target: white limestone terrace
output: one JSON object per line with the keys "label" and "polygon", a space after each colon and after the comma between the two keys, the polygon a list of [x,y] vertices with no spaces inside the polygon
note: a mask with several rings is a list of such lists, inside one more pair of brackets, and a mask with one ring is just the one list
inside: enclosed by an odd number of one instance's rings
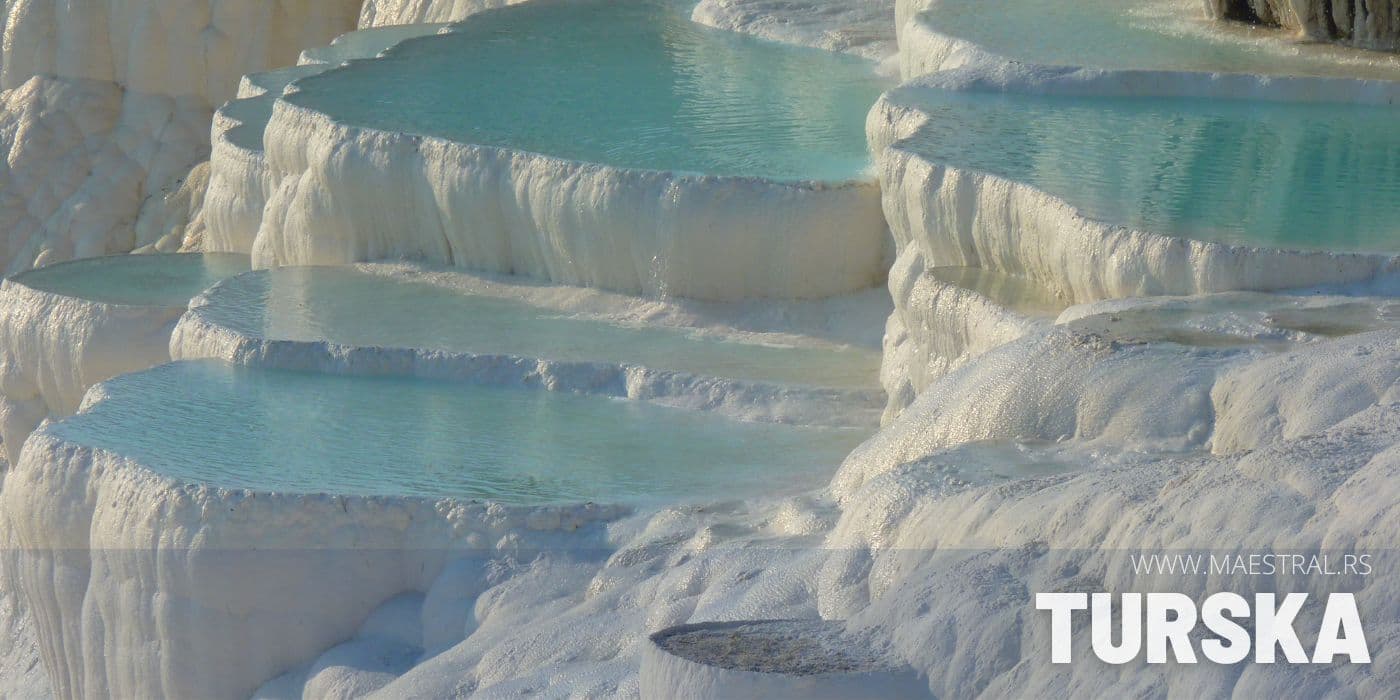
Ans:
{"label": "white limestone terrace", "polygon": [[[40,427],[6,477],[2,515],[9,543],[3,571],[11,588],[25,591],[55,689],[62,695],[246,697],[263,682],[306,663],[349,636],[384,600],[417,595],[421,604],[402,613],[421,616],[451,561],[465,560],[469,579],[443,583],[442,617],[393,649],[398,673],[471,632],[467,602],[500,567],[544,553],[593,559],[610,552],[598,524],[629,512],[593,502],[640,504],[723,501],[812,489],[867,432],[736,422],[712,413],[671,409],[602,398],[414,379],[354,377],[237,367],[216,361],[177,362],[107,381],[89,392],[78,415]],[[127,576],[156,583],[143,585],[139,612],[129,602]]]}
{"label": "white limestone terrace", "polygon": [[[11,627],[33,620],[53,690],[62,695],[324,697],[378,693],[384,697],[636,696],[650,633],[683,623],[774,618],[842,620],[888,647],[936,695],[1134,696],[1149,687],[1178,696],[1384,696],[1400,684],[1395,604],[1400,378],[1400,337],[1393,328],[1395,279],[1343,256],[1312,266],[1219,254],[1146,291],[1195,292],[1318,280],[1368,279],[1366,284],[1279,294],[1240,293],[1148,300],[1102,299],[1134,292],[1135,256],[1159,243],[1116,240],[1102,258],[1032,237],[1040,248],[1006,251],[964,242],[982,227],[1087,225],[1024,191],[957,223],[957,246],[943,247],[927,222],[983,195],[961,179],[942,192],[943,171],[909,158],[884,209],[905,221],[890,287],[908,342],[929,352],[891,352],[925,374],[887,428],[849,457],[827,490],[785,498],[657,507],[632,515],[598,506],[491,506],[455,499],[290,495],[183,484],[133,460],[40,430],[6,479],[0,497],[6,590],[23,591],[24,609],[4,621]],[[1373,552],[1378,571],[1355,586],[1376,660],[1366,667],[1196,667],[1051,665],[1046,627],[1028,615],[1030,592],[1056,590],[1183,590],[1194,597],[1217,590],[1342,588],[1332,581],[1216,576],[1196,580],[1134,574],[1127,552],[1165,550]],[[720,320],[709,320],[689,302],[638,298],[621,309],[585,290],[540,287],[528,299],[610,318],[656,319],[723,334],[724,328],[866,338],[866,298],[770,306],[759,299]],[[1209,93],[1385,101],[1384,85],[1121,73],[1081,80],[1075,90],[1137,90],[1165,84],[1179,96]],[[374,419],[363,407],[384,392],[272,422],[331,430],[347,416]],[[426,20],[469,3],[377,0],[372,5]],[[278,463],[287,449],[245,460],[256,444],[219,446],[235,470]],[[881,148],[911,134],[918,117],[872,129]],[[118,434],[174,443],[202,426]],[[288,214],[343,204],[307,195],[279,210]],[[179,409],[141,401],[135,408],[175,424]],[[438,196],[443,179],[385,197]],[[1043,71],[1017,90],[1063,89]],[[985,317],[986,324],[945,338],[949,325]],[[322,375],[320,382],[410,381]],[[1093,301],[1063,312],[1055,326],[1046,317],[1067,303]],[[949,249],[978,251],[976,261],[941,254]],[[1308,608],[1299,627],[1315,627],[1320,610]],[[367,145],[347,171],[374,161]],[[537,392],[540,400],[594,399]],[[416,142],[390,154],[410,161]],[[1003,62],[992,83],[1018,71]],[[340,195],[370,199],[368,185]],[[385,221],[418,223],[388,210]]]}
{"label": "white limestone terrace", "polygon": [[[264,136],[265,164],[215,153],[205,215],[209,226],[205,249],[251,251],[255,266],[411,258],[627,292],[712,299],[825,297],[869,288],[882,280],[885,231],[858,123],[881,86],[871,63],[815,50],[789,47],[699,27],[668,4],[542,3],[476,14],[446,33],[401,43],[376,60],[359,62],[296,82],[294,91],[277,101]],[[458,89],[421,90],[414,80],[456,81]],[[517,84],[531,89],[507,101],[490,96]],[[528,119],[484,106],[504,104],[530,112]],[[611,37],[625,31],[632,39],[598,43],[603,24]],[[385,101],[408,100],[414,109],[380,110]],[[577,126],[586,123],[580,138],[563,138],[563,125]],[[774,90],[775,66],[792,80]],[[327,206],[302,206],[313,198]]]}
{"label": "white limestone terrace", "polygon": [[[530,558],[535,550],[588,552],[602,540],[602,523],[622,515],[622,509],[590,505],[517,508],[448,499],[327,496],[264,493],[183,484],[110,451],[74,445],[42,432],[31,439],[24,458],[8,472],[2,499],[7,546],[2,570],[7,589],[23,592],[54,692],[58,697],[250,697],[261,682],[315,659],[323,650],[349,639],[381,602],[409,592],[433,613],[410,640],[379,639],[370,652],[397,665],[412,665],[427,640],[442,645],[465,634],[467,614],[460,606],[491,580],[490,561],[507,570],[516,557]],[[451,576],[450,561],[474,559],[475,584],[459,575],[460,586],[441,589],[434,582]],[[135,608],[122,581],[134,575],[162,583]],[[83,654],[85,648],[105,649],[102,654]]]}
{"label": "white limestone terrace", "polygon": [[[826,323],[851,309],[867,326],[856,343],[806,335],[790,321],[766,330],[738,327],[746,310],[718,303],[696,314],[667,301],[646,302],[613,294],[401,265],[364,265],[342,267],[273,268],[224,280],[193,300],[172,336],[170,354],[175,359],[215,357],[246,365],[358,375],[414,376],[637,399],[679,407],[716,411],[743,419],[811,425],[874,426],[884,399],[876,381],[880,364],[877,321],[888,309],[876,299],[810,303],[810,314]],[[767,309],[767,314],[799,314],[798,304],[785,310]]]}
{"label": "white limestone terrace", "polygon": [[26,437],[42,420],[72,415],[87,389],[98,382],[168,361],[170,334],[192,297],[217,280],[248,269],[247,257],[236,254],[164,254],[97,258],[61,263],[19,274],[0,283],[0,433],[9,463],[16,463]]}
{"label": "white limestone terrace", "polygon": [[[894,270],[916,272],[924,266],[978,266],[1027,277],[1065,300],[1080,302],[1133,295],[1185,294],[1244,289],[1264,290],[1370,279],[1393,271],[1399,238],[1388,220],[1366,220],[1363,192],[1390,187],[1384,164],[1377,161],[1377,180],[1349,178],[1329,154],[1366,154],[1371,133],[1346,131],[1348,124],[1388,119],[1389,107],[1327,103],[1206,101],[1209,96],[1237,97],[1259,91],[1280,95],[1348,90],[1346,81],[1213,76],[1157,83],[1129,74],[1070,69],[970,67],[927,76],[885,95],[870,115],[869,132],[881,166],[884,207],[900,255],[918,264],[896,264]],[[1100,110],[1106,120],[1170,131],[1172,118],[1218,129],[1185,134],[1191,167],[1154,181],[1149,172],[1159,145],[1148,137],[1124,143],[1096,126],[1055,120],[1080,107]],[[1039,109],[1050,117],[1037,133],[1035,149],[1018,154],[1014,149],[966,150],[945,138],[953,123],[963,124],[962,104],[983,119],[968,128],[994,128],[1003,105]],[[1334,115],[1340,131],[1320,148],[1304,126],[1315,115]],[[1288,168],[1239,169],[1237,159],[1247,163],[1275,146],[1294,160]],[[1337,178],[1309,181],[1306,169],[1336,165]],[[1322,183],[1341,204],[1309,199],[1309,190]],[[1217,219],[1193,221],[1197,211],[1208,211]],[[1239,143],[1212,142],[1228,131]],[[1079,178],[1088,168],[1105,176]]]}
{"label": "white limestone terrace", "polygon": [[1393,81],[1400,77],[1400,56],[1304,42],[1282,31],[1211,21],[1201,0],[1083,0],[1071,3],[1048,0],[898,0],[896,25],[899,31],[901,69],[905,79],[973,63],[1011,63],[1084,67],[1108,70],[1142,70],[1322,77]]}
{"label": "white limestone terrace", "polygon": [[354,27],[360,3],[354,0],[280,0],[251,7],[236,7],[212,0],[98,2],[79,5],[6,0],[5,59],[0,81],[4,89],[17,88],[36,74],[115,83],[137,94],[193,97],[210,106],[232,97],[242,74],[292,62],[303,47],[322,43]]}

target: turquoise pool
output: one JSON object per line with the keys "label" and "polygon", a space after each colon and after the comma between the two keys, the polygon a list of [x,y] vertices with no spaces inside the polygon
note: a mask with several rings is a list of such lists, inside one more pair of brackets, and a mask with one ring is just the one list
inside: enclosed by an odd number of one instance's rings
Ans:
{"label": "turquoise pool", "polygon": [[904,146],[938,163],[991,174],[1033,186],[1068,202],[1092,219],[1156,233],[1229,243],[1289,248],[1385,252],[1400,252],[1400,134],[1393,127],[1399,111],[1389,107],[1201,99],[1048,97],[920,89],[905,94],[929,114],[929,120]]}
{"label": "turquoise pool", "polygon": [[220,280],[249,270],[249,259],[246,255],[231,253],[195,254],[120,255],[90,258],[56,264],[24,272],[9,278],[14,282],[41,291],[103,303],[145,306],[184,306],[197,294]]}
{"label": "turquoise pool", "polygon": [[844,456],[867,435],[864,431],[736,422],[711,413],[669,409],[642,402],[409,379],[353,377],[243,368],[216,361],[176,362],[107,382],[108,398],[87,411],[42,429],[67,441],[120,454],[178,481],[280,492],[478,498],[517,504],[568,502],[640,502],[741,497],[799,491],[825,484]]}
{"label": "turquoise pool", "polygon": [[688,20],[688,7],[660,0],[558,2],[544,0],[476,14],[444,34],[403,42],[375,60],[361,61],[297,82],[300,91],[283,99],[353,125],[507,148],[620,167],[787,180],[846,180],[861,176],[870,167],[863,126],[866,113],[887,83],[876,77],[874,63],[825,51],[790,46],[702,26]]}
{"label": "turquoise pool", "polygon": [[484,354],[505,354],[565,361],[607,361],[728,378],[861,389],[878,387],[879,351],[814,341],[804,345],[749,342],[707,335],[689,329],[615,324],[548,309],[515,298],[477,294],[427,276],[382,274],[351,267],[289,267],[251,272],[226,281],[206,294],[209,304],[199,310],[205,319],[246,336],[273,340],[322,341],[351,346],[415,348]]}

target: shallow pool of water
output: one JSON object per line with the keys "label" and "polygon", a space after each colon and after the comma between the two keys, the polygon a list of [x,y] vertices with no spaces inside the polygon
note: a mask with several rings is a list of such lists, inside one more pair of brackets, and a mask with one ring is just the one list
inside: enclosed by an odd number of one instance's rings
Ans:
{"label": "shallow pool of water", "polygon": [[1248,101],[1150,98],[1056,97],[922,90],[913,98],[931,117],[906,146],[937,162],[1022,182],[1067,201],[1093,219],[1156,233],[1229,243],[1291,248],[1392,252],[1400,250],[1400,134],[1393,127],[1399,111],[1388,107]]}
{"label": "shallow pool of water", "polygon": [[813,341],[811,345],[785,345],[742,342],[686,329],[621,325],[549,309],[512,298],[478,294],[421,277],[379,274],[352,267],[292,267],[252,272],[227,281],[208,293],[209,305],[200,311],[210,321],[248,336],[273,340],[324,341],[351,346],[416,348],[485,354],[505,354],[554,360],[626,363],[717,377],[850,388],[876,388],[880,356],[878,351]]}
{"label": "shallow pool of water", "polygon": [[301,91],[286,100],[358,126],[446,138],[454,141],[509,148],[621,167],[780,179],[846,180],[859,176],[870,168],[863,127],[866,113],[886,84],[875,75],[872,62],[829,52],[786,45],[702,26],[688,20],[688,6],[662,0],[556,2],[544,0],[477,14],[443,34],[404,42],[374,61],[361,61],[297,83]]}
{"label": "shallow pool of water", "polygon": [[1389,54],[1298,42],[1278,31],[1207,21],[1200,0],[941,0],[924,12],[924,21],[940,33],[970,41],[999,55],[1023,62],[1114,69],[1167,70],[1400,80],[1400,58]]}
{"label": "shallow pool of water", "polygon": [[246,255],[230,253],[194,254],[121,255],[90,258],[56,264],[24,272],[12,277],[12,281],[41,291],[103,303],[146,306],[184,306],[191,298],[220,280],[249,270],[249,259]]}
{"label": "shallow pool of water", "polygon": [[825,484],[846,453],[867,435],[864,431],[734,422],[712,413],[664,408],[642,402],[411,379],[352,377],[238,367],[216,361],[177,362],[108,382],[108,398],[85,412],[44,429],[64,440],[117,453],[180,481],[281,492],[486,498],[509,503],[618,502],[730,498],[793,492]]}

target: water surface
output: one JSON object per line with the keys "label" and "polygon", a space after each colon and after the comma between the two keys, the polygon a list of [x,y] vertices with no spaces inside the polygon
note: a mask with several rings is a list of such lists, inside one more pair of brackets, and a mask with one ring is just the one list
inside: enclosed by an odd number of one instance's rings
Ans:
{"label": "water surface", "polygon": [[103,303],[146,306],[185,306],[191,298],[220,280],[249,270],[249,256],[235,253],[122,255],[90,258],[56,264],[24,272],[12,277],[13,281],[41,291]]}
{"label": "water surface", "polygon": [[476,14],[440,35],[405,41],[375,60],[363,61],[296,83],[302,91],[285,99],[353,125],[521,150],[620,167],[793,180],[845,180],[860,176],[869,166],[863,118],[886,84],[875,76],[873,63],[846,55],[776,43],[698,25],[688,19],[688,7],[658,0],[556,2],[543,0]]}
{"label": "water surface", "polygon": [[719,377],[799,384],[872,389],[878,386],[879,352],[872,350],[812,341],[811,347],[743,342],[678,328],[621,325],[544,308],[513,298],[482,295],[421,278],[367,272],[354,267],[292,267],[252,272],[227,281],[208,293],[210,304],[201,311],[210,321],[249,336],[274,340],[321,341],[350,346],[415,348],[484,354],[504,354],[555,360],[625,363]]}
{"label": "water surface", "polygon": [[291,493],[482,498],[521,504],[560,502],[640,502],[741,497],[795,492],[825,484],[846,454],[867,435],[865,431],[737,422],[709,412],[670,409],[644,402],[413,379],[345,376],[240,367],[217,361],[176,362],[107,382],[109,397],[86,412],[44,428],[61,439],[127,456],[162,474],[184,482]]}
{"label": "water surface", "polygon": [[931,117],[906,146],[942,164],[992,174],[1029,185],[1065,200],[1095,220],[1163,234],[1230,243],[1289,248],[1390,252],[1400,251],[1400,132],[1393,128],[1400,111],[1390,107],[1180,98],[1064,97],[921,90],[909,94]]}

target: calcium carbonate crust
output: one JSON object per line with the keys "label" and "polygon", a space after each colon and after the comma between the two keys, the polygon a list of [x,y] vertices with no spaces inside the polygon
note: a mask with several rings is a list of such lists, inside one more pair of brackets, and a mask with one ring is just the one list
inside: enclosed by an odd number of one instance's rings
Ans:
{"label": "calcium carbonate crust", "polygon": [[[248,161],[224,162],[216,151],[207,206],[250,213],[259,198],[266,197],[257,230],[230,222],[240,216],[208,211],[205,250],[251,252],[255,266],[344,263],[380,259],[415,259],[634,293],[722,300],[749,298],[815,298],[853,292],[881,282],[886,233],[880,216],[878,187],[872,182],[796,183],[627,169],[567,161],[549,156],[350,126],[308,109],[279,100],[266,132],[266,177]],[[253,186],[266,181],[266,192]]]}
{"label": "calcium carbonate crust", "polygon": [[1048,325],[1050,320],[1033,318],[1012,310],[973,290],[940,280],[927,273],[928,268],[918,250],[911,246],[899,255],[891,269],[889,287],[896,307],[887,320],[881,369],[881,380],[888,399],[883,419],[886,424],[893,419],[933,382],[984,353]]}

